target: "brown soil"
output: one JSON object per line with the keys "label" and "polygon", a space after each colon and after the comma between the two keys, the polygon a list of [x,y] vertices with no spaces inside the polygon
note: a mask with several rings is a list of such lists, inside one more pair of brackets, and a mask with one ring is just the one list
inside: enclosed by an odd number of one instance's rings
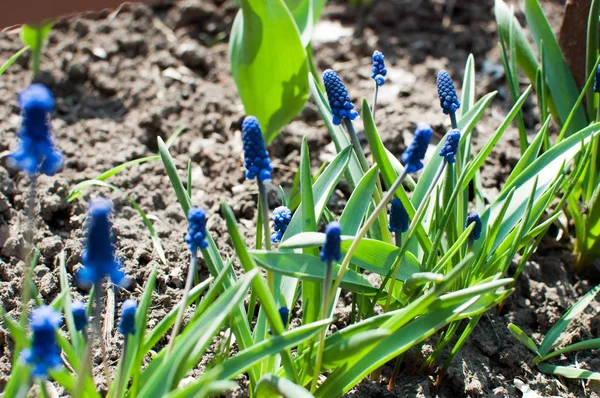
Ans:
{"label": "brown soil", "polygon": [[[159,8],[127,5],[117,13],[92,14],[57,23],[50,36],[39,79],[55,93],[57,106],[52,122],[58,145],[66,154],[66,167],[57,177],[40,177],[35,237],[43,254],[33,274],[43,296],[49,302],[59,293],[57,257],[61,249],[68,251],[67,269],[72,275],[81,265],[82,226],[85,220],[85,201],[65,202],[69,191],[75,185],[125,161],[156,153],[156,136],[169,136],[179,125],[188,127],[171,150],[182,176],[189,158],[193,163],[193,203],[204,206],[210,215],[207,227],[224,255],[232,253],[218,209],[222,200],[230,202],[248,242],[253,241],[256,200],[255,185],[244,180],[240,127],[244,111],[229,73],[227,38],[236,9],[232,2],[191,0]],[[439,138],[448,128],[448,120],[439,110],[434,78],[439,69],[448,68],[457,83],[462,79],[466,57],[473,52],[476,61],[478,97],[492,90],[500,91],[491,109],[477,126],[476,144],[481,146],[498,125],[510,104],[499,59],[491,0],[476,2],[458,1],[450,17],[441,1],[379,0],[363,9],[357,9],[336,0],[325,9],[322,20],[346,29],[346,34],[329,42],[320,34],[313,45],[318,69],[335,68],[347,84],[353,100],[371,96],[370,55],[375,48],[385,53],[390,76],[382,91],[378,113],[379,129],[386,146],[399,156],[404,148],[404,140],[419,122],[430,122]],[[558,243],[549,236],[518,280],[517,289],[499,314],[492,312],[483,317],[467,345],[454,362],[439,389],[433,387],[435,375],[412,375],[410,369],[402,369],[396,388],[389,394],[384,385],[394,363],[384,368],[382,383],[363,382],[349,394],[360,397],[398,397],[520,396],[512,381],[518,377],[543,396],[598,396],[597,386],[544,376],[529,363],[532,357],[507,331],[507,323],[514,322],[539,341],[564,311],[599,280],[581,279],[572,271],[571,243],[565,238]],[[170,264],[161,266],[149,321],[150,328],[173,307],[179,297],[189,256],[182,238],[187,226],[161,163],[149,162],[127,169],[109,180],[131,196],[152,218]],[[0,166],[0,294],[5,310],[17,315],[24,250],[26,176],[9,169],[3,160]],[[122,195],[103,189],[90,189],[83,199],[103,195],[113,200],[118,251],[133,282],[127,290],[117,290],[117,308],[125,298],[137,298],[157,258],[141,218]],[[272,206],[276,206],[276,185],[289,187],[298,164],[301,138],[307,135],[314,167],[333,156],[334,148],[315,107],[310,101],[299,117],[285,128],[270,148],[275,168]],[[14,149],[20,119],[15,93],[26,86],[30,78],[25,55],[0,78],[0,154]],[[493,197],[519,157],[517,131],[509,130],[483,169],[484,188]],[[598,301],[594,301],[590,310],[568,330],[573,341],[599,336]],[[0,332],[0,390],[4,387],[10,372],[12,342],[3,328]],[[18,34],[4,33],[0,45],[0,60],[5,60],[20,48]],[[539,125],[532,102],[526,104],[526,124],[532,135]],[[349,194],[342,184],[333,197],[331,207],[340,209]],[[577,358],[579,364],[598,371],[599,360],[584,353]],[[110,358],[115,364],[119,355],[119,336],[114,335]],[[558,20],[559,5],[545,1],[553,23]],[[575,363],[575,356],[570,354],[564,363]],[[75,296],[85,297],[86,292],[75,290]]]}

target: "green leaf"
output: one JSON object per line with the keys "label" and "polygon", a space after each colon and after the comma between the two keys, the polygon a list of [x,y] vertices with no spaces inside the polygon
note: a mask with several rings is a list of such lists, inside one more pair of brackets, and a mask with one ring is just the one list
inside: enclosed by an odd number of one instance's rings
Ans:
{"label": "green leaf", "polygon": [[163,162],[165,169],[173,187],[178,201],[180,204],[186,217],[189,209],[192,207],[191,201],[187,193],[179,176],[173,160],[166,145],[161,137],[157,137],[159,150],[159,154]]}
{"label": "green leaf", "polygon": [[376,166],[373,166],[363,177],[352,193],[340,217],[339,222],[342,227],[343,233],[347,235],[353,235],[357,233],[368,209],[378,176],[378,170]]}
{"label": "green leaf", "polygon": [[534,341],[524,332],[517,326],[509,322],[508,329],[513,336],[526,347],[533,352],[539,357],[540,355],[538,348]]}
{"label": "green leaf", "polygon": [[472,107],[475,102],[475,63],[473,54],[469,54],[465,67],[465,74],[463,80],[461,102],[460,115],[462,119]]}
{"label": "green leaf", "polygon": [[[312,187],[313,195],[315,203],[315,218],[318,222],[326,205],[338,182],[341,178],[348,164],[353,147],[349,146],[339,153],[319,177]],[[282,242],[302,231],[303,215],[301,206],[294,214],[283,237]]]}
{"label": "green leaf", "polygon": [[342,366],[354,357],[362,357],[376,345],[380,344],[383,339],[390,336],[391,332],[386,329],[373,329],[347,336],[341,339],[334,344],[327,345],[323,355],[322,370],[332,369]]}
{"label": "green leaf", "polygon": [[310,44],[312,36],[313,28],[315,22],[313,8],[313,0],[285,0],[285,3],[289,9],[293,17],[301,36],[302,46],[306,49]]}
{"label": "green leaf", "polygon": [[565,354],[570,352],[587,350],[590,349],[600,349],[600,338],[595,338],[572,344],[558,350],[552,352],[547,355],[540,360],[546,360],[550,358]]}
{"label": "green leaf", "polygon": [[275,398],[279,397],[288,398],[314,398],[314,396],[307,390],[303,387],[293,383],[287,379],[275,376],[272,374],[267,374],[260,379],[255,390],[255,396],[263,398]]}
{"label": "green leaf", "polygon": [[[323,261],[318,257],[306,254],[286,252],[286,253],[259,251],[254,251],[252,254],[253,258],[265,268],[271,271],[294,277],[303,280],[308,280],[314,282],[322,282],[325,277],[325,267]],[[374,294],[376,290],[365,277],[352,270],[347,270],[344,274],[341,284],[342,288],[351,291],[363,293],[370,293]],[[339,265],[333,264],[333,276],[339,269]]]}
{"label": "green leaf", "polygon": [[[531,33],[539,48],[543,41],[544,55],[547,59],[546,66],[547,83],[557,108],[558,116],[561,124],[564,123],[577,99],[579,91],[558,43],[546,18],[537,0],[525,0],[525,14]],[[571,134],[583,128],[587,125],[585,114],[581,108],[577,113],[573,121],[570,131]]]}
{"label": "green leaf", "polygon": [[21,39],[23,43],[27,46],[33,51],[39,51],[41,47],[47,38],[53,26],[53,23],[49,23],[38,26],[34,26],[26,24],[22,26],[21,33]]}
{"label": "green leaf", "polygon": [[[598,46],[599,40],[598,33],[600,13],[600,0],[592,0],[590,7],[587,26],[586,55],[586,77],[595,72],[594,67],[598,54]],[[587,102],[588,120],[594,120],[596,116],[595,101],[595,93],[592,87],[589,87],[587,91]]]}
{"label": "green leaf", "polygon": [[600,380],[600,373],[591,371],[584,369],[580,369],[572,367],[560,366],[553,365],[544,363],[538,363],[537,366],[540,371],[547,374],[551,374],[557,376],[562,376],[568,378],[577,379],[596,380]]}
{"label": "green leaf", "polygon": [[22,55],[30,48],[27,45],[20,50],[9,58],[6,62],[0,66],[0,76],[4,73],[5,73],[8,68]]}
{"label": "green leaf", "polygon": [[576,304],[571,307],[548,332],[541,345],[539,351],[541,356],[546,356],[552,347],[557,343],[560,336],[570,323],[574,319],[590,304],[600,290],[600,284],[591,290],[579,299]]}
{"label": "green leaf", "polygon": [[301,111],[308,97],[308,66],[306,52],[296,25],[289,11],[282,0],[274,0],[267,2],[260,0],[241,0],[241,8],[236,17],[231,31],[229,52],[232,73],[247,114],[256,116],[261,124],[266,142],[272,141],[281,129]]}

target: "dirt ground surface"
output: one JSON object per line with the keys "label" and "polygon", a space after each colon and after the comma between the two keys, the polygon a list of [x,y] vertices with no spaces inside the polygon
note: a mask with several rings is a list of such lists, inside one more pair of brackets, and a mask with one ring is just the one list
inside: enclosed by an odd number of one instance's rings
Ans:
{"label": "dirt ground surface", "polygon": [[[66,249],[68,270],[72,275],[80,267],[86,200],[101,195],[111,199],[115,207],[115,230],[118,252],[133,283],[116,294],[117,309],[125,298],[137,298],[157,258],[142,219],[123,194],[97,187],[86,190],[81,200],[67,204],[68,193],[76,185],[126,161],[157,153],[156,136],[167,137],[180,126],[187,127],[170,150],[183,177],[189,158],[192,162],[193,203],[204,206],[209,213],[208,229],[224,255],[233,253],[218,209],[222,200],[230,202],[248,243],[253,241],[257,191],[254,184],[244,180],[240,126],[245,113],[229,71],[227,51],[228,34],[237,9],[232,1],[188,0],[155,8],[129,4],[118,11],[93,14],[58,22],[52,31],[38,80],[46,84],[57,98],[53,124],[58,146],[66,155],[65,169],[55,177],[40,177],[37,197],[40,217],[35,220],[35,238],[41,248],[41,259],[33,274],[44,299],[50,301],[59,293],[57,254]],[[380,96],[378,114],[379,129],[386,147],[399,156],[418,122],[432,124],[438,141],[449,127],[448,119],[440,112],[435,85],[435,74],[444,67],[451,73],[460,91],[465,61],[471,52],[476,59],[477,97],[498,89],[495,101],[474,132],[476,150],[483,145],[511,106],[498,53],[492,0],[478,1],[458,0],[450,14],[443,1],[378,0],[363,8],[355,8],[342,1],[330,1],[315,31],[314,56],[318,69],[334,68],[346,83],[355,105],[363,95],[371,98],[370,57],[375,48],[385,53],[389,74]],[[582,277],[573,273],[572,243],[566,235],[560,241],[549,235],[526,267],[510,297],[499,314],[492,310],[482,318],[468,342],[437,389],[434,385],[436,374],[417,374],[402,367],[396,387],[391,393],[385,388],[394,364],[385,365],[381,382],[364,381],[347,395],[361,397],[522,397],[514,382],[517,377],[541,396],[579,397],[599,395],[599,384],[577,382],[545,376],[531,364],[532,354],[508,334],[507,323],[514,322],[538,342],[575,300],[599,282],[597,269]],[[187,224],[160,161],[152,161],[132,166],[108,180],[132,198],[148,213],[165,249],[169,265],[161,265],[148,324],[150,328],[175,305],[181,293],[189,256],[183,237]],[[23,264],[27,178],[0,161],[0,295],[5,310],[18,315]],[[307,135],[314,170],[336,153],[315,105],[309,100],[301,115],[288,125],[269,147],[274,165],[271,207],[277,205],[276,186],[290,187],[299,159],[301,139]],[[0,153],[2,157],[15,147],[20,118],[15,94],[29,84],[28,56],[21,57],[0,80]],[[496,194],[519,157],[517,129],[509,129],[482,169],[483,185],[490,198]],[[599,301],[594,301],[588,310],[568,331],[568,343],[600,336]],[[6,331],[0,328],[0,391],[9,378],[13,344]],[[559,358],[555,363],[578,365],[600,371],[600,359],[587,353]],[[21,47],[17,33],[6,32],[0,40],[0,61],[6,60]],[[532,136],[540,126],[533,100],[525,104],[525,123]],[[555,30],[559,26],[561,5],[554,1],[542,1]],[[342,183],[329,204],[334,212],[342,208],[350,193]],[[113,365],[118,361],[121,341],[115,330],[108,357]],[[435,341],[428,341],[421,353],[411,352],[418,363]],[[231,395],[248,396],[242,386]],[[75,296],[86,297],[86,291],[75,290]],[[205,362],[192,375],[200,375]]]}

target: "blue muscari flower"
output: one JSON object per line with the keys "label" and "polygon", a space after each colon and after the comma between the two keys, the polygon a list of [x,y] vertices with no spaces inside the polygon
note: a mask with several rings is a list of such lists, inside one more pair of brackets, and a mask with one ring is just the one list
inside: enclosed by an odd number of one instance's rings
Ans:
{"label": "blue muscari flower", "polygon": [[598,65],[597,70],[596,68],[594,79],[593,90],[598,93],[600,93],[600,65]]}
{"label": "blue muscari flower", "polygon": [[26,172],[30,175],[34,175],[40,172],[50,176],[55,174],[63,167],[63,154],[55,148],[51,134],[50,113],[54,107],[54,99],[49,89],[41,84],[33,84],[20,92],[18,98],[22,113],[22,124],[19,134],[20,141],[16,149],[8,158],[9,164]]}
{"label": "blue muscari flower", "polygon": [[273,177],[271,176],[272,166],[269,158],[269,154],[266,149],[260,125],[255,116],[247,116],[242,123],[242,135],[246,172],[246,178],[252,180],[256,178],[260,181],[270,180]]}
{"label": "blue muscari flower", "polygon": [[452,164],[456,162],[455,156],[458,150],[459,143],[461,136],[461,132],[457,129],[451,129],[446,135],[445,142],[440,151],[439,155],[445,158],[448,163]]}
{"label": "blue muscari flower", "polygon": [[185,240],[188,245],[191,252],[195,254],[197,249],[204,249],[208,247],[208,244],[206,240],[206,214],[204,209],[199,207],[191,207],[188,211],[188,231],[185,237]]}
{"label": "blue muscari flower", "polygon": [[290,222],[292,217],[292,213],[290,209],[285,206],[280,206],[275,208],[273,212],[272,219],[274,222],[274,227],[275,233],[271,235],[271,241],[274,243],[280,242]]}
{"label": "blue muscari flower", "polygon": [[382,86],[385,82],[385,78],[384,78],[387,74],[387,69],[385,68],[384,55],[379,51],[374,51],[372,58],[372,71],[373,73],[371,77],[373,78],[378,86]]}
{"label": "blue muscari flower", "polygon": [[391,206],[389,219],[389,223],[388,227],[389,231],[396,233],[403,233],[407,231],[409,227],[409,221],[408,214],[400,199],[394,198],[391,202]]}
{"label": "blue muscari flower", "polygon": [[444,114],[448,114],[453,113],[460,108],[461,104],[459,100],[452,80],[450,76],[447,71],[441,70],[437,76],[437,88],[440,101],[440,105],[442,109]]}
{"label": "blue muscari flower", "polygon": [[477,213],[473,212],[468,215],[466,221],[466,226],[465,228],[469,227],[470,224],[475,223],[475,225],[469,236],[469,241],[472,243],[480,238],[482,230],[482,223],[480,217]]}
{"label": "blue muscari flower", "polygon": [[332,122],[335,125],[340,125],[343,118],[351,120],[358,118],[358,113],[354,110],[354,106],[351,101],[346,89],[342,81],[336,73],[333,70],[329,69],[323,73],[323,80],[330,106],[333,115]]}
{"label": "blue muscari flower", "polygon": [[[289,312],[290,312],[288,308],[284,306],[283,306],[279,308],[279,312],[284,328],[285,329],[286,329],[289,317]],[[268,328],[267,332],[272,335],[272,329]]]}
{"label": "blue muscari flower", "polygon": [[433,133],[430,125],[423,124],[418,126],[417,126],[413,140],[402,156],[402,161],[405,165],[408,173],[413,173],[418,171],[423,168],[422,160],[425,156],[427,149]]}
{"label": "blue muscari flower", "polygon": [[326,234],[325,241],[320,252],[320,256],[323,261],[328,262],[339,261],[341,258],[341,226],[338,222],[334,221],[329,223],[326,227],[325,236]]}
{"label": "blue muscari flower", "polygon": [[115,250],[111,237],[111,223],[110,219],[112,208],[111,203],[105,199],[97,199],[90,203],[88,224],[87,228],[88,232],[86,246],[82,258],[82,262],[84,266],[78,273],[78,277],[81,282],[85,284],[99,284],[105,276],[109,276],[113,283],[120,285],[124,285],[127,281],[119,261],[116,257]]}
{"label": "blue muscari flower", "polygon": [[83,331],[88,324],[88,319],[85,306],[83,302],[78,300],[72,303],[72,314],[75,325],[76,331]]}
{"label": "blue muscari flower", "polygon": [[123,302],[121,309],[121,317],[120,322],[118,327],[121,334],[125,335],[130,334],[134,335],[136,331],[135,326],[135,319],[137,307],[137,301],[130,299],[128,299]]}
{"label": "blue muscari flower", "polygon": [[44,305],[35,309],[31,314],[31,327],[33,334],[32,347],[23,351],[21,358],[27,365],[33,365],[33,376],[37,378],[46,378],[49,370],[55,369],[63,364],[60,355],[60,350],[57,344],[56,334],[57,328],[62,324],[62,316],[50,306]]}

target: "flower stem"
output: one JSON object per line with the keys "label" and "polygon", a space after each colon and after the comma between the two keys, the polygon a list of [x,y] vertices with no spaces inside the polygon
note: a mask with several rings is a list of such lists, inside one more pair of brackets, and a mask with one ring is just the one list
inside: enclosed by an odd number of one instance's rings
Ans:
{"label": "flower stem", "polygon": [[[263,227],[263,236],[264,246],[266,250],[270,251],[271,249],[269,218],[268,213],[269,215],[268,200],[267,191],[265,183],[257,178],[257,182],[259,191],[259,208],[261,212],[261,215]],[[270,290],[274,293],[274,275],[272,271],[267,271],[267,282]]]}
{"label": "flower stem", "polygon": [[[327,305],[328,303],[327,297],[329,296],[329,290],[331,285],[332,269],[332,261],[326,261],[325,276],[323,283],[323,298],[322,303],[321,314],[320,319],[325,319],[329,316],[329,312],[332,307]],[[312,380],[311,387],[311,392],[314,393],[315,392],[322,361],[323,357],[324,343],[326,331],[326,327],[321,331],[320,335],[314,372],[314,376]]]}
{"label": "flower stem", "polygon": [[379,86],[376,81],[374,91],[372,108],[371,113],[372,113],[373,121],[375,121],[375,115],[377,103]]}
{"label": "flower stem", "polygon": [[188,269],[188,273],[186,279],[186,283],[182,298],[180,304],[176,320],[171,336],[168,349],[166,355],[167,358],[172,351],[175,343],[175,340],[180,330],[188,300],[189,294],[193,284],[194,276],[196,272],[197,256],[195,249],[192,253],[191,258],[190,265]]}
{"label": "flower stem", "polygon": [[451,125],[453,129],[457,129],[458,127],[458,125],[455,112],[452,112],[448,115],[450,116],[451,124]]}
{"label": "flower stem", "polygon": [[123,380],[126,375],[127,353],[128,347],[128,343],[130,338],[128,334],[124,338],[124,342],[122,350],[122,355],[120,361],[121,365],[120,370],[118,377],[115,381],[117,384],[117,388],[115,397],[121,397],[121,387],[127,382]]}

